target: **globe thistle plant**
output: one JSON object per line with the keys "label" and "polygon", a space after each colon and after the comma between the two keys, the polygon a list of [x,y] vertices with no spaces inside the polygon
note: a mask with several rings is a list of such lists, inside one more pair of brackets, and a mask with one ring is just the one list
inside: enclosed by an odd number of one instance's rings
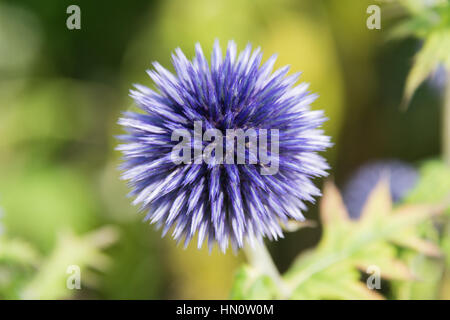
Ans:
{"label": "globe thistle plant", "polygon": [[[148,72],[158,91],[137,84],[130,94],[142,112],[126,112],[119,122],[126,130],[126,134],[118,137],[123,143],[117,147],[123,154],[123,179],[128,181],[135,204],[148,213],[145,219],[163,229],[163,236],[172,229],[174,239],[188,244],[197,233],[199,248],[206,239],[210,246],[217,242],[223,252],[231,244],[233,248],[243,247],[245,240],[260,241],[265,237],[276,239],[282,236],[282,225],[291,219],[303,221],[302,211],[306,209],[305,202],[313,202],[320,192],[311,179],[326,175],[327,163],[318,153],[330,146],[329,138],[319,129],[325,120],[323,111],[311,111],[310,106],[317,96],[309,93],[307,83],[296,85],[300,74],[287,75],[289,66],[271,73],[277,56],[271,57],[261,66],[262,54],[259,48],[253,51],[250,43],[238,56],[235,43],[230,40],[224,58],[217,40],[213,48],[209,65],[199,44],[195,46],[196,55],[190,62],[179,48],[171,57],[176,74],[171,73],[156,62]],[[177,129],[194,137],[194,142],[189,138],[181,144],[188,161],[178,162],[173,160],[173,150],[181,143],[173,135]],[[245,130],[243,148],[234,148],[235,140],[228,140],[228,130]],[[212,140],[207,137],[208,130],[215,130],[212,155],[215,161],[205,161],[205,151]],[[260,149],[264,147],[262,141],[266,142],[266,154],[270,155],[271,162],[264,161]],[[228,162],[219,161],[219,147],[225,151]],[[276,170],[267,175],[263,170],[275,164]],[[263,137],[269,130],[272,135]]]}

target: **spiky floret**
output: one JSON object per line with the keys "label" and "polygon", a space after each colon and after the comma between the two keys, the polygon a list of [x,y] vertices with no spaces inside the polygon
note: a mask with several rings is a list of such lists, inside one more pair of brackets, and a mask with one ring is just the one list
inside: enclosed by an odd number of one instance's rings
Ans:
{"label": "spiky floret", "polygon": [[[310,104],[318,97],[308,91],[308,84],[304,83],[295,86],[300,74],[287,75],[289,67],[284,67],[271,73],[277,56],[272,56],[261,66],[262,54],[259,48],[253,51],[250,44],[237,56],[236,46],[233,41],[229,41],[225,58],[217,41],[213,47],[210,66],[199,44],[195,46],[196,54],[192,61],[188,60],[179,48],[171,55],[176,74],[171,73],[156,62],[148,73],[157,87],[155,91],[141,85],[135,85],[136,90],[131,90],[131,96],[143,113],[127,112],[119,121],[127,133],[118,138],[124,143],[117,147],[123,154],[123,179],[127,180],[132,189],[130,195],[136,197],[133,204],[148,212],[146,219],[163,229],[163,235],[173,228],[173,238],[180,242],[183,238],[186,246],[198,232],[198,247],[207,239],[210,247],[216,242],[224,252],[231,242],[234,249],[242,247],[245,239],[261,241],[264,236],[274,240],[282,236],[281,224],[290,219],[303,220],[302,211],[306,209],[304,201],[312,202],[321,193],[310,180],[326,175],[327,163],[317,152],[325,150],[331,143],[319,128],[325,120],[323,111],[310,111]],[[260,169],[265,165],[259,161],[255,164],[215,164],[199,163],[177,164],[171,161],[171,152],[178,142],[171,139],[172,132],[177,129],[186,129],[193,134],[195,121],[202,121],[203,130],[210,128],[218,129],[225,134],[226,129],[243,129],[256,128],[258,136],[260,129],[279,129],[279,169],[275,175],[262,175]],[[247,148],[245,159],[253,156]]]}

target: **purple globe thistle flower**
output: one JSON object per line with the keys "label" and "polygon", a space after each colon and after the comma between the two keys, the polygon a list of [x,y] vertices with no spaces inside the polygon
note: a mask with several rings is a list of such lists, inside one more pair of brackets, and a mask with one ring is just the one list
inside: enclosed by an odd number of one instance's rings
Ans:
{"label": "purple globe thistle flower", "polygon": [[[154,69],[147,71],[159,91],[155,91],[140,85],[135,85],[136,90],[131,90],[131,96],[143,113],[126,112],[119,122],[128,133],[118,138],[125,143],[117,147],[124,154],[123,177],[133,189],[130,195],[136,197],[133,203],[148,212],[146,219],[163,229],[163,236],[172,228],[174,240],[180,241],[184,238],[185,247],[198,232],[198,248],[207,237],[210,248],[216,241],[223,252],[231,244],[234,249],[242,247],[245,240],[260,242],[264,236],[272,240],[282,236],[281,225],[290,219],[303,220],[302,210],[306,210],[305,201],[313,202],[320,192],[312,182],[312,178],[326,176],[327,162],[316,153],[330,146],[329,138],[319,128],[326,119],[321,111],[312,111],[309,106],[318,96],[309,93],[307,84],[303,83],[294,87],[300,74],[287,75],[289,67],[285,67],[271,73],[277,56],[272,57],[260,67],[262,56],[259,48],[253,51],[250,44],[237,56],[235,43],[230,40],[224,59],[217,40],[213,47],[210,66],[199,44],[196,45],[196,54],[192,61],[188,60],[178,47],[172,57],[176,75],[169,72],[157,62],[153,63]],[[277,171],[273,174],[263,174],[261,170],[268,166],[247,142],[241,154],[234,150],[234,139],[231,145],[232,159],[243,155],[246,162],[241,164],[214,162],[174,163],[171,153],[179,141],[173,141],[173,130],[183,130],[195,136],[195,123],[200,122],[202,131],[213,128],[224,134],[230,129],[255,130],[253,135],[260,139],[263,130],[275,130],[279,133],[267,139],[269,150],[278,140],[278,150],[270,155],[276,155]],[[200,145],[189,141],[184,145],[203,150],[207,143],[201,140]],[[228,156],[230,144],[219,139],[216,145],[225,146]]]}
{"label": "purple globe thistle flower", "polygon": [[368,163],[360,167],[350,178],[344,187],[343,192],[343,199],[345,204],[352,219],[358,219],[369,195],[383,176],[389,180],[390,192],[393,202],[397,203],[401,201],[415,185],[418,179],[418,172],[414,167],[405,162],[397,160],[381,160]]}

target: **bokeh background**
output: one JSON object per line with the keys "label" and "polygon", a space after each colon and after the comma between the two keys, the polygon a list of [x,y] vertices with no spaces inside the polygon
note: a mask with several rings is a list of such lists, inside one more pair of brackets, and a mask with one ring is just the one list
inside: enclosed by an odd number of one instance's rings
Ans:
{"label": "bokeh background", "polygon": [[[389,41],[386,36],[389,25],[395,21],[395,14],[382,11],[382,30],[368,30],[366,8],[374,1],[334,0],[191,0],[67,1],[1,0],[0,5],[0,206],[3,212],[1,223],[5,232],[17,242],[24,255],[36,258],[39,279],[34,279],[34,266],[20,265],[10,269],[0,269],[0,281],[8,290],[1,291],[0,298],[41,297],[55,298],[62,297],[120,299],[160,299],[171,298],[208,299],[229,297],[233,274],[244,258],[241,254],[200,251],[193,246],[185,250],[142,221],[143,217],[126,196],[128,190],[117,169],[120,155],[114,149],[117,143],[114,136],[122,131],[116,123],[120,113],[133,106],[127,92],[133,83],[152,84],[145,72],[155,60],[170,69],[170,53],[178,46],[189,56],[193,56],[195,43],[200,42],[206,52],[210,52],[214,39],[219,39],[223,47],[233,38],[241,49],[249,42],[263,48],[265,59],[278,52],[278,67],[289,63],[294,71],[303,71],[302,80],[311,83],[311,89],[321,95],[313,107],[325,110],[329,120],[324,128],[335,144],[325,155],[332,167],[331,174],[340,187],[359,165],[373,159],[396,158],[412,163],[437,156],[440,151],[440,90],[427,83],[420,87],[406,113],[399,108],[406,77],[420,43],[413,39]],[[321,236],[321,226],[287,234],[284,240],[270,244],[270,250],[280,270],[285,271],[297,253],[316,244]],[[83,289],[72,293],[64,292],[66,266],[71,264],[94,266],[98,271],[87,271]],[[67,6],[77,4],[81,9],[81,30],[67,30]],[[101,253],[84,235],[101,238],[105,245]],[[317,221],[317,208],[312,204],[306,218]],[[21,282],[27,287],[25,293],[14,290]]]}

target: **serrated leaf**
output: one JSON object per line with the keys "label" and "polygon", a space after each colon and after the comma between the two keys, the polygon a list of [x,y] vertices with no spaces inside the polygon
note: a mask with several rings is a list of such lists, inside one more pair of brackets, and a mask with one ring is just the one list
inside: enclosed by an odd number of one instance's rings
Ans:
{"label": "serrated leaf", "polygon": [[243,265],[236,273],[231,292],[230,298],[236,300],[240,300],[244,299],[249,300],[256,300],[260,299],[264,300],[269,299],[274,299],[278,297],[277,289],[275,285],[270,277],[261,273],[255,269],[247,265]]}
{"label": "serrated leaf", "polygon": [[425,40],[423,47],[417,54],[413,65],[407,77],[404,93],[403,105],[406,109],[414,93],[421,83],[435,71],[439,63],[450,66],[450,30],[444,30],[442,31],[437,31],[430,34]]}
{"label": "serrated leaf", "polygon": [[415,36],[420,38],[425,37],[427,33],[433,26],[433,22],[426,16],[418,16],[399,23],[395,26],[391,30],[388,35],[388,40],[394,40],[404,38],[411,36]]}

